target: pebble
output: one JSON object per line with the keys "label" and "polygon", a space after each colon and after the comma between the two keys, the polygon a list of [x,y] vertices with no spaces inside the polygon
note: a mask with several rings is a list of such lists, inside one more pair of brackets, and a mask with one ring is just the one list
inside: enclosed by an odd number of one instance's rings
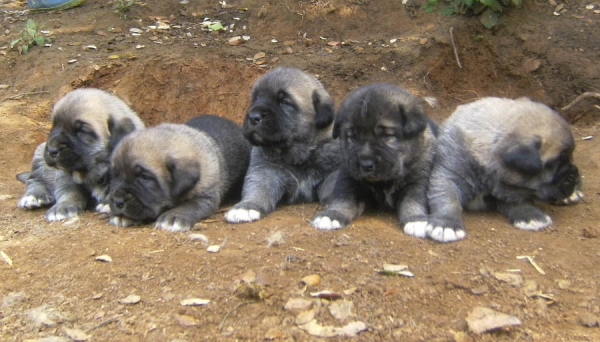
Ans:
{"label": "pebble", "polygon": [[599,327],[600,322],[598,317],[589,312],[585,312],[581,314],[579,318],[581,325],[592,328],[595,327]]}
{"label": "pebble", "polygon": [[290,298],[286,304],[285,303],[284,309],[288,311],[306,311],[312,309],[314,302],[311,300],[306,299],[302,298]]}

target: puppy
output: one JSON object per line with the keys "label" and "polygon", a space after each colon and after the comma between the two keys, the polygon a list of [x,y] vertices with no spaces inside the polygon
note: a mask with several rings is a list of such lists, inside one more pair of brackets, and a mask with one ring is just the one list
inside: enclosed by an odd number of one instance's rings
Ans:
{"label": "puppy", "polygon": [[533,201],[576,203],[584,196],[579,188],[580,178],[577,167],[572,164],[572,154],[575,146],[573,136],[569,126],[560,115],[544,105],[525,98],[515,100],[500,98],[484,98],[474,102],[459,106],[443,125],[437,145],[435,162],[428,192],[430,215],[427,233],[432,239],[442,242],[450,242],[465,238],[466,234],[462,214],[462,208],[496,210],[507,216],[512,224],[521,229],[534,231],[544,229],[552,224],[551,218],[533,205]]}
{"label": "puppy", "polygon": [[241,201],[225,214],[226,221],[233,223],[251,222],[259,219],[272,212],[280,202],[291,203],[317,201],[317,188],[328,174],[338,167],[341,160],[339,143],[333,140],[331,134],[334,112],[333,102],[329,94],[318,80],[300,70],[292,68],[277,68],[260,78],[253,86],[250,105],[243,124],[244,136],[253,144],[249,169],[244,181]]}
{"label": "puppy", "polygon": [[118,226],[125,227],[155,220],[157,228],[175,232],[187,231],[196,223],[215,213],[223,199],[236,192],[239,194],[244,176],[248,167],[250,156],[250,145],[245,139],[239,126],[231,121],[212,115],[203,115],[193,119],[185,125],[167,124],[132,133],[123,139],[114,152],[111,161],[110,204],[112,216],[111,223]]}
{"label": "puppy", "polygon": [[58,221],[78,215],[90,204],[97,203],[97,211],[105,212],[109,209],[107,204],[109,159],[110,153],[122,137],[134,130],[141,129],[145,127],[137,115],[119,98],[99,89],[83,88],[70,92],[56,103],[51,114],[53,124],[47,142],[40,145],[36,150],[32,164],[32,172],[18,175],[18,179],[27,183],[27,190],[18,205],[23,208],[32,209],[53,204],[46,214],[47,221]]}
{"label": "puppy", "polygon": [[426,193],[433,157],[433,151],[437,126],[426,114],[424,103],[430,99],[422,99],[399,87],[388,84],[375,84],[360,88],[349,94],[342,104],[335,122],[333,136],[341,138],[344,160],[340,169],[327,178],[320,194],[325,210],[315,216],[312,223],[315,228],[326,230],[339,229],[348,225],[360,215],[368,203],[378,208],[394,209],[403,225],[406,234],[424,238],[428,214]]}

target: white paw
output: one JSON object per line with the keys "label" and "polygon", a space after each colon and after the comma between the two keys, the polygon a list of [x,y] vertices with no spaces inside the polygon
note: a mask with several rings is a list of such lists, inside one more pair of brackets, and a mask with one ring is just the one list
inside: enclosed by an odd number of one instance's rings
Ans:
{"label": "white paw", "polygon": [[559,202],[559,204],[568,205],[579,203],[585,196],[582,191],[578,190],[575,190],[569,197],[564,199]]}
{"label": "white paw", "polygon": [[461,240],[466,237],[466,233],[464,230],[460,230],[456,231],[456,230],[452,228],[436,226],[428,225],[427,228],[427,235],[432,239],[441,242],[453,242]]}
{"label": "white paw", "polygon": [[157,221],[155,226],[159,229],[168,231],[173,232],[185,232],[189,231],[191,227],[188,225],[182,224],[179,220],[175,220],[172,224],[167,222],[167,220],[159,222]]}
{"label": "white paw", "polygon": [[424,221],[415,221],[413,222],[409,222],[405,224],[403,229],[405,234],[419,238],[426,238],[427,236],[427,230],[428,222]]}
{"label": "white paw", "polygon": [[96,211],[100,213],[106,214],[110,214],[111,212],[110,205],[105,203],[101,203],[96,206]]}
{"label": "white paw", "polygon": [[331,220],[328,216],[321,216],[316,218],[312,221],[312,225],[316,228],[322,230],[333,230],[340,229],[343,227],[342,226],[339,221],[335,220]]}
{"label": "white paw", "polygon": [[541,230],[548,227],[552,225],[552,219],[548,216],[546,215],[544,219],[540,221],[536,220],[526,221],[520,221],[514,222],[514,226],[520,229],[525,230],[536,231]]}
{"label": "white paw", "polygon": [[124,227],[122,228],[133,226],[137,224],[135,221],[119,216],[112,216],[110,220],[110,224],[120,227]]}
{"label": "white paw", "polygon": [[35,209],[50,204],[50,203],[42,199],[35,197],[36,196],[26,195],[28,196],[23,196],[20,200],[18,204],[19,207],[25,209]]}
{"label": "white paw", "polygon": [[243,223],[255,221],[261,219],[261,213],[255,210],[237,209],[230,209],[225,215],[225,220],[230,223]]}
{"label": "white paw", "polygon": [[49,210],[46,215],[46,217],[47,221],[52,222],[57,222],[65,220],[69,218],[76,217],[79,215],[76,213],[69,213],[65,214],[61,212],[58,212],[53,210]]}

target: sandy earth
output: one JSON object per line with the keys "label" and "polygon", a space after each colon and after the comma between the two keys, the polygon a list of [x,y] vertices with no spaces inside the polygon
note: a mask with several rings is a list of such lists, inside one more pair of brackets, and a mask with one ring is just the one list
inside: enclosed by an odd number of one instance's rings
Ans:
{"label": "sandy earth", "polygon": [[[374,82],[388,82],[404,86],[420,95],[438,97],[441,106],[430,113],[440,123],[457,105],[485,96],[530,97],[560,110],[584,92],[600,92],[599,3],[591,1],[526,1],[522,10],[506,10],[497,29],[487,31],[475,17],[448,17],[406,10],[400,1],[271,1],[243,0],[226,2],[190,0],[185,6],[177,1],[150,0],[134,4],[123,20],[108,1],[89,0],[77,8],[58,13],[26,14],[24,1],[2,1],[0,29],[0,108],[0,250],[5,254],[0,260],[0,341],[88,341],[319,340],[318,334],[343,334],[359,326],[357,336],[328,338],[332,340],[383,341],[600,341],[600,265],[600,206],[598,125],[600,100],[588,99],[561,113],[572,123],[577,143],[575,159],[584,178],[585,202],[572,207],[543,206],[555,221],[553,227],[542,232],[518,231],[496,213],[466,213],[468,239],[445,245],[404,235],[392,213],[368,213],[344,230],[323,233],[307,223],[320,207],[315,203],[284,207],[257,223],[233,226],[224,222],[223,211],[196,226],[192,233],[205,235],[211,244],[222,245],[219,253],[208,253],[206,244],[187,233],[173,234],[146,227],[124,230],[109,225],[106,217],[90,211],[74,222],[46,223],[43,211],[20,211],[16,205],[25,188],[14,176],[27,169],[36,145],[46,139],[51,106],[66,92],[86,85],[112,91],[129,103],[150,126],[163,122],[182,122],[199,113],[213,113],[242,122],[252,83],[269,69],[281,65],[298,67],[319,76],[338,104],[351,89]],[[522,324],[479,335],[469,330],[466,319],[479,306],[517,317]],[[7,47],[24,27],[28,17],[50,32],[52,47],[33,47],[25,56]],[[384,264],[407,264],[414,278],[376,273]],[[204,18],[222,21],[232,32],[205,32],[200,27]],[[181,306],[181,301],[192,297],[211,300],[206,306]],[[310,292],[332,290],[342,298],[317,299]],[[317,273],[321,282],[305,288],[300,280]],[[250,36],[245,43],[234,47],[227,43],[232,36]],[[518,256],[532,256],[545,275]],[[457,64],[449,34],[451,26],[461,67]],[[169,29],[152,29],[160,19]],[[95,260],[107,254],[113,262]],[[132,35],[131,28],[141,29],[140,35]],[[127,305],[129,295],[140,297]],[[559,16],[552,13],[563,4]]]}

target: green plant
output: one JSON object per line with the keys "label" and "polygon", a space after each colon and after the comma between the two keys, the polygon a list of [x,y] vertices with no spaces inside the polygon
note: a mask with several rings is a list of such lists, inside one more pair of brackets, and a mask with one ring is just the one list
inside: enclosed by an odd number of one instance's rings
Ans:
{"label": "green plant", "polygon": [[117,13],[124,21],[127,17],[127,14],[130,9],[134,4],[136,0],[114,0],[113,3],[113,9],[114,13]]}
{"label": "green plant", "polygon": [[42,46],[51,41],[50,38],[46,37],[42,35],[37,24],[32,19],[28,19],[26,26],[20,33],[20,37],[16,39],[11,42],[10,47],[13,48],[16,46],[20,54],[24,54],[28,52],[30,48],[35,45]]}
{"label": "green plant", "polygon": [[[487,28],[490,29],[496,25],[502,12],[504,7],[512,6],[519,7],[522,5],[522,0],[451,0],[449,5],[444,6],[440,10],[441,15],[466,14],[479,15],[481,23]],[[427,0],[426,4],[423,6],[423,10],[428,13],[434,12],[440,5],[440,0]]]}

